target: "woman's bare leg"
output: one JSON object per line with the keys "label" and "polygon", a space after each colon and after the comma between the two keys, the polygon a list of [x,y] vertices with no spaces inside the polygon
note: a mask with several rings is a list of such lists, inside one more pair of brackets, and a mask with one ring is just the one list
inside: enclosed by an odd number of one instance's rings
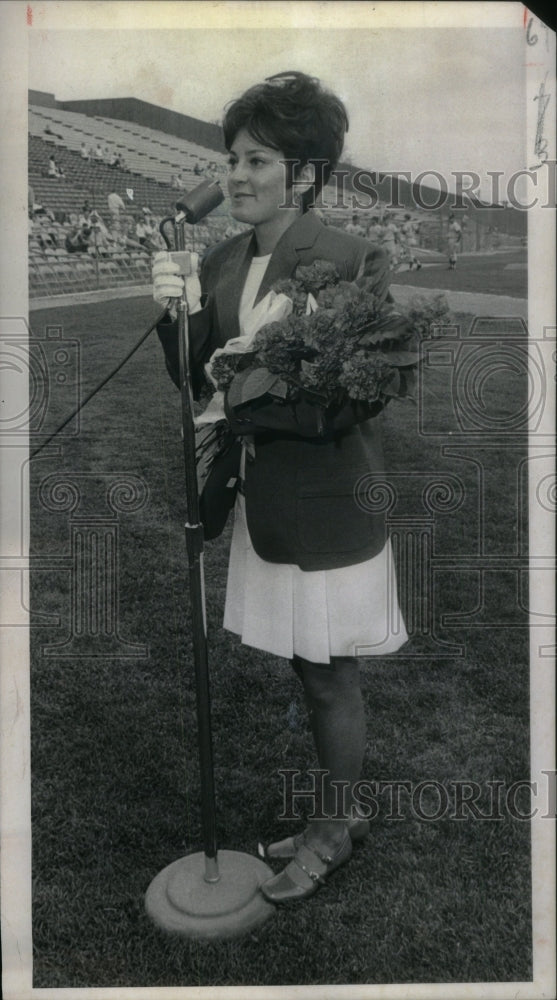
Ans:
{"label": "woman's bare leg", "polygon": [[[334,657],[329,664],[317,664],[295,657],[293,666],[302,683],[320,769],[327,772],[323,785],[323,813],[328,817],[347,815],[352,801],[351,787],[360,779],[366,740],[364,707],[360,685],[359,666],[356,657]],[[306,835],[308,845],[333,848],[343,838],[344,822],[330,818],[311,820]],[[345,804],[335,782],[349,783],[344,795]]]}

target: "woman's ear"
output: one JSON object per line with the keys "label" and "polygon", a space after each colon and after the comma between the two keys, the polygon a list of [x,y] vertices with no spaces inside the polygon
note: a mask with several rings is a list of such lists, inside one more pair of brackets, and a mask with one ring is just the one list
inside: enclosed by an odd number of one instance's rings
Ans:
{"label": "woman's ear", "polygon": [[306,163],[301,169],[296,179],[298,190],[304,193],[311,188],[311,187],[315,182],[315,165],[312,163]]}

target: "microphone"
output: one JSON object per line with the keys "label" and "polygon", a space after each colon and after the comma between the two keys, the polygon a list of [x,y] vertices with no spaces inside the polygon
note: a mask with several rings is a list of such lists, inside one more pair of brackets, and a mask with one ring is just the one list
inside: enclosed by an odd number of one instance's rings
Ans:
{"label": "microphone", "polygon": [[224,194],[220,185],[219,181],[205,179],[176,204],[177,212],[183,213],[188,224],[194,224],[200,221],[224,200]]}

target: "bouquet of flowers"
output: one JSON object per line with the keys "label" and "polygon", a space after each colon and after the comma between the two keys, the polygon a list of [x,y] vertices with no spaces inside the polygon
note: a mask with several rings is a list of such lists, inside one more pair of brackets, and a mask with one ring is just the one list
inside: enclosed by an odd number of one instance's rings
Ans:
{"label": "bouquet of flowers", "polygon": [[207,365],[207,374],[218,391],[227,394],[230,407],[242,405],[266,395],[288,402],[303,398],[326,408],[352,401],[371,403],[391,399],[413,398],[414,375],[418,360],[418,335],[425,325],[447,322],[450,316],[444,299],[433,306],[414,305],[411,315],[402,313],[391,304],[379,301],[372,289],[372,279],[365,277],[352,282],[342,281],[335,265],[327,261],[318,260],[308,266],[298,266],[294,277],[275,285],[275,293],[291,301],[291,309],[279,321],[263,322],[242,352],[219,349]]}

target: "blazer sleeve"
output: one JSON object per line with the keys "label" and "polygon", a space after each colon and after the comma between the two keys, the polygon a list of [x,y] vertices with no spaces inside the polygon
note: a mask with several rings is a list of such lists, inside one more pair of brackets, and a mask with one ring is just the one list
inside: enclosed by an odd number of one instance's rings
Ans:
{"label": "blazer sleeve", "polygon": [[[194,399],[198,400],[204,384],[203,368],[211,356],[212,330],[213,317],[211,297],[207,293],[207,267],[206,260],[202,261],[200,280],[203,294],[201,299],[202,307],[199,311],[188,316],[189,365]],[[164,318],[157,326],[157,332],[164,352],[167,371],[175,385],[180,389],[179,358],[179,323],[167,312]]]}
{"label": "blazer sleeve", "polygon": [[[188,316],[188,323],[189,361],[193,395],[194,399],[198,399],[204,383],[203,367],[211,355],[211,310],[210,305],[206,305],[200,311]],[[174,384],[180,389],[179,358],[179,331],[178,320],[173,320],[168,313],[157,326],[157,333],[164,351],[167,370]]]}

